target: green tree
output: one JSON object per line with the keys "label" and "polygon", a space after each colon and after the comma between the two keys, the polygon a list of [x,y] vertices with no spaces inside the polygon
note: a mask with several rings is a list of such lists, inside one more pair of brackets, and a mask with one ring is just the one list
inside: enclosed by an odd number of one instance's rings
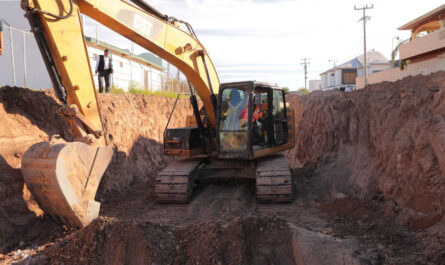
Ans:
{"label": "green tree", "polygon": [[297,90],[303,95],[305,95],[309,94],[309,90],[303,87]]}
{"label": "green tree", "polygon": [[286,93],[287,93],[291,90],[287,87],[283,87],[283,91]]}
{"label": "green tree", "polygon": [[[405,43],[411,40],[407,39],[406,40],[400,41],[399,41],[397,45],[394,49],[391,54],[392,64],[395,65],[395,59],[397,55],[399,52],[400,47]],[[403,70],[405,68],[406,62],[406,61],[401,60],[399,64],[400,69]]]}

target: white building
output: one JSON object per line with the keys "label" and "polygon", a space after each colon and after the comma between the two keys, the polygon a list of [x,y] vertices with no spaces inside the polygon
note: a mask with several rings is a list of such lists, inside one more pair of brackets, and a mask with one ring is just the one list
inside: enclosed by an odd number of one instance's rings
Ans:
{"label": "white building", "polygon": [[309,80],[309,92],[312,92],[317,90],[321,90],[322,86],[321,80]]}
{"label": "white building", "polygon": [[[128,91],[130,86],[140,89],[151,90],[163,90],[163,74],[162,59],[149,53],[145,53],[138,55],[133,55],[127,50],[122,49],[96,39],[90,37],[86,37],[88,48],[89,57],[93,73],[95,72],[95,67],[100,54],[101,56],[106,48],[111,51],[112,55],[113,69],[113,73],[111,77],[111,84],[116,87]],[[96,74],[95,79],[96,88],[98,86],[98,79]]]}
{"label": "white building", "polygon": [[[24,12],[17,1],[4,2],[0,1],[1,19],[8,22],[11,27],[21,31],[16,31],[12,30],[10,35],[6,22],[3,29],[4,41],[4,53],[0,58],[0,86],[13,85],[37,89],[48,88],[52,88],[53,86],[34,37],[30,32],[30,28],[29,23],[24,16]],[[163,74],[162,59],[148,52],[137,55],[131,54],[128,50],[124,50],[106,43],[87,37],[88,51],[91,65],[93,73],[99,55],[103,54],[103,50],[107,48],[112,51],[114,72],[112,76],[112,84],[127,91],[133,80],[133,86],[143,89],[160,90],[164,88],[163,79]],[[97,76],[94,77],[97,88]]]}
{"label": "white building", "polygon": [[[328,70],[320,74],[321,78],[321,84],[322,90],[338,89],[343,90],[347,88],[354,90],[356,89],[356,78],[364,75],[364,55],[359,56],[349,61]],[[367,53],[367,71],[368,75],[374,73],[386,70],[391,68],[391,64],[385,56],[381,53],[377,51],[371,51]]]}

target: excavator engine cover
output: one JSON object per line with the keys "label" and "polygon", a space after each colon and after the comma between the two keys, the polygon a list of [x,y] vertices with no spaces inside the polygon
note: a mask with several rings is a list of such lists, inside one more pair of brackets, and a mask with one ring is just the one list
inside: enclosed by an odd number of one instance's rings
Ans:
{"label": "excavator engine cover", "polygon": [[44,212],[58,219],[68,225],[79,227],[83,227],[87,225],[99,215],[100,203],[94,200],[96,192],[103,174],[111,160],[113,155],[113,149],[110,147],[93,147],[80,142],[65,142],[62,138],[55,141],[37,143],[27,150],[22,161],[22,172],[27,186]]}

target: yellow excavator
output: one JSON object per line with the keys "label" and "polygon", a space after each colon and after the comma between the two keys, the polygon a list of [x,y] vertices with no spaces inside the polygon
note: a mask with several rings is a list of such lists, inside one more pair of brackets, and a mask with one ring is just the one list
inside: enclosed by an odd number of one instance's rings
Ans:
{"label": "yellow excavator", "polygon": [[[26,184],[44,212],[66,224],[84,227],[99,215],[100,204],[94,200],[99,183],[113,156],[113,150],[103,125],[81,21],[81,13],[90,17],[174,65],[186,76],[190,87],[190,100],[194,113],[187,121],[184,128],[166,128],[164,135],[164,151],[166,155],[182,157],[169,165],[156,176],[155,195],[159,203],[186,203],[190,200],[194,183],[199,180],[214,179],[250,179],[256,182],[256,196],[259,201],[288,202],[292,200],[292,186],[290,169],[284,156],[277,153],[294,147],[294,123],[293,111],[286,99],[284,91],[275,85],[252,81],[220,84],[216,70],[205,49],[198,39],[191,25],[186,22],[162,14],[142,0],[21,0],[21,6],[25,11],[58,96],[62,104],[58,112],[66,121],[75,137],[74,142],[67,142],[59,136],[52,136],[49,142],[37,143],[28,149],[22,158],[22,171]],[[198,104],[197,95],[203,103]]]}

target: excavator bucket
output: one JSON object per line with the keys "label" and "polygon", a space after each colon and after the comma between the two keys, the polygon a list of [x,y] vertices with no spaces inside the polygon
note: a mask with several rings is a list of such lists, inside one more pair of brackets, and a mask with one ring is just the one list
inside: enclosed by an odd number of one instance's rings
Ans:
{"label": "excavator bucket", "polygon": [[27,150],[22,160],[22,172],[27,186],[43,211],[68,225],[79,227],[86,226],[99,215],[100,203],[94,200],[96,192],[103,174],[111,160],[113,155],[113,149],[110,147],[93,147],[80,142],[66,142],[62,140],[38,143]]}

